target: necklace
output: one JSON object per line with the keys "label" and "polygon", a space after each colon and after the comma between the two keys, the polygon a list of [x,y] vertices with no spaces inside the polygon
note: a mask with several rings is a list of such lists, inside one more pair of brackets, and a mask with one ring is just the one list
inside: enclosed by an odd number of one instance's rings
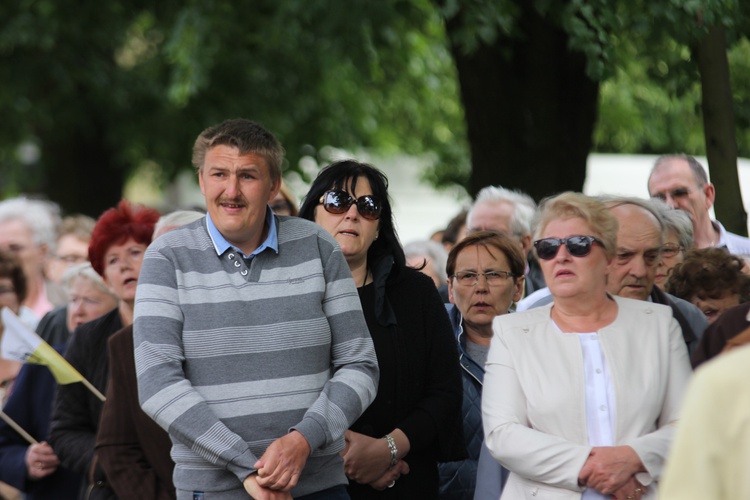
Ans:
{"label": "necklace", "polygon": [[363,288],[366,285],[369,273],[369,269],[366,269],[366,271],[362,286]]}

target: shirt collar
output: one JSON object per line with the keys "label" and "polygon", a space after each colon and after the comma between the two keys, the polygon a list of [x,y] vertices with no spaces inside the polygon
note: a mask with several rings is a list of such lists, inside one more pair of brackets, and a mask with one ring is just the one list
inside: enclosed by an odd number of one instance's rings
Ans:
{"label": "shirt collar", "polygon": [[719,221],[712,221],[713,227],[718,230],[719,234],[719,239],[715,246],[720,248],[721,247],[727,247],[727,231]]}
{"label": "shirt collar", "polygon": [[214,246],[215,250],[219,256],[231,248],[240,253],[245,258],[250,258],[259,254],[268,247],[278,254],[278,235],[275,216],[274,218],[272,211],[269,206],[266,211],[265,220],[265,224],[269,229],[267,237],[260,246],[249,255],[246,255],[237,247],[228,242],[216,227],[208,213],[206,215],[206,224],[208,232]]}

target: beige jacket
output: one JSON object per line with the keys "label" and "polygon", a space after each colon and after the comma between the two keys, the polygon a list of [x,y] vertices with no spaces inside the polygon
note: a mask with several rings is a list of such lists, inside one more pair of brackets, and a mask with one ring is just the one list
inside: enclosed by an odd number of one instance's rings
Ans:
{"label": "beige jacket", "polygon": [[[578,485],[578,475],[590,452],[585,416],[585,385],[581,347],[576,334],[562,334],[551,323],[549,306],[497,317],[493,324],[494,333],[487,361],[482,404],[483,420],[487,446],[495,458],[512,472],[501,499],[580,499],[582,490]],[[691,372],[687,351],[679,327],[668,306],[615,297],[619,311],[614,322],[599,331],[601,345],[613,382],[616,401],[614,434],[617,445],[629,445],[636,451],[647,471],[638,475],[639,481],[650,486],[647,500],[656,498],[656,486],[652,482],[659,479],[672,439],[682,397]]]}

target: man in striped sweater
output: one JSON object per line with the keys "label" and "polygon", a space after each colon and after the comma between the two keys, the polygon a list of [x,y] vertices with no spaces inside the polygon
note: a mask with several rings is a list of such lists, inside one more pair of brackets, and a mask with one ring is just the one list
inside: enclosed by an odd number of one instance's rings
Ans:
{"label": "man in striped sweater", "polygon": [[300,498],[346,498],[346,480],[339,452],[344,448],[344,433],[375,398],[379,373],[372,342],[360,306],[357,291],[340,248],[324,229],[302,219],[274,215],[268,205],[279,190],[283,150],[275,137],[255,122],[239,119],[224,122],[201,133],[194,146],[193,157],[208,210],[207,217],[159,237],[146,252],[137,291],[134,327],[135,357],[141,408],[170,433],[178,499]]}

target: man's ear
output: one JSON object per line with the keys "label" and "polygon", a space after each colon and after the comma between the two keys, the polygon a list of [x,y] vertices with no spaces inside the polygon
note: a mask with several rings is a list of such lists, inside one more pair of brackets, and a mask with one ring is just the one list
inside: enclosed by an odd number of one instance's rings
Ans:
{"label": "man's ear", "polygon": [[702,187],[706,200],[706,210],[708,210],[713,206],[715,199],[715,186],[711,183],[707,183]]}
{"label": "man's ear", "polygon": [[525,281],[525,276],[521,276],[515,279],[514,288],[513,302],[516,303],[520,301],[523,293]]}
{"label": "man's ear", "polygon": [[274,180],[272,184],[271,189],[267,202],[269,205],[278,194],[280,190],[281,184],[281,178],[279,177],[279,178]]}

